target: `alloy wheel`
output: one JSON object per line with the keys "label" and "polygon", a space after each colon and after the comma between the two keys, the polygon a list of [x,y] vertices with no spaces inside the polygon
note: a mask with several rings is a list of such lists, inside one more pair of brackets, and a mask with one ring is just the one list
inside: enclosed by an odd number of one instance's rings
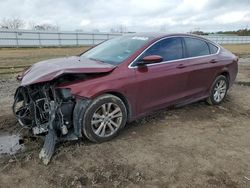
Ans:
{"label": "alloy wheel", "polygon": [[122,121],[122,111],[120,107],[114,103],[110,102],[109,103],[105,103],[100,106],[94,113],[92,117],[91,124],[92,129],[95,134],[100,137],[107,137],[112,135],[118,130],[121,125]]}
{"label": "alloy wheel", "polygon": [[213,95],[214,100],[219,103],[220,102],[222,101],[226,94],[227,88],[227,84],[225,80],[219,80],[216,84],[214,88]]}

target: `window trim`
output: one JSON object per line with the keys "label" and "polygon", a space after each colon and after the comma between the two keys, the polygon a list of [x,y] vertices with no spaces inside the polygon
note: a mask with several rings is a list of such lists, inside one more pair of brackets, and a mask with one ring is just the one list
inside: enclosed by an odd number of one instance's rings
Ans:
{"label": "window trim", "polygon": [[[170,36],[164,37],[156,41],[150,45],[139,54],[128,66],[129,69],[139,68],[138,67],[137,65],[133,65],[141,56],[144,52],[157,43],[161,41],[169,38],[173,38],[180,37],[182,40],[182,44],[184,39],[183,38],[185,37],[198,39],[203,41],[207,43],[211,43],[212,44],[217,47],[217,52],[212,54],[199,56],[184,58],[173,60],[160,62],[158,63],[147,64],[146,66],[151,66],[165,64],[175,62],[186,60],[195,59],[203,57],[207,57],[219,54],[221,47],[220,46],[216,44],[211,42],[208,40],[204,38],[195,37],[195,36],[175,35],[177,36]],[[183,43],[182,46],[184,49]],[[208,44],[206,45],[210,46]],[[209,50],[210,52],[210,49]]]}

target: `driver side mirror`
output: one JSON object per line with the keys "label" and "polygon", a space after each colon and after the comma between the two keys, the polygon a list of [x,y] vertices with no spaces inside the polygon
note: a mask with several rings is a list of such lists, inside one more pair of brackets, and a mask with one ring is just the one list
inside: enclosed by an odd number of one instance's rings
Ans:
{"label": "driver side mirror", "polygon": [[158,63],[163,61],[163,57],[158,55],[148,55],[150,56],[145,56],[142,60],[137,63],[137,65],[144,65],[154,63]]}

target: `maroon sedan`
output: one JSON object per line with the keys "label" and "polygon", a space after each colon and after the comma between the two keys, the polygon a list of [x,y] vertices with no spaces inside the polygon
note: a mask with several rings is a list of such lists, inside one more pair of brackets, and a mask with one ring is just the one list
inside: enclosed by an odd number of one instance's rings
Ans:
{"label": "maroon sedan", "polygon": [[217,44],[199,36],[184,34],[171,34],[167,35],[157,34],[134,34],[119,37],[106,41],[77,56],[49,60],[36,63],[24,72],[19,78],[21,84],[16,92],[13,110],[20,124],[33,130],[35,135],[46,135],[45,144],[40,157],[49,159],[51,149],[45,147],[59,140],[77,139],[83,136],[94,142],[101,142],[109,140],[117,135],[127,122],[151,113],[157,110],[171,106],[177,106],[205,99],[210,104],[220,104],[226,96],[229,88],[233,83],[237,74],[237,57]]}

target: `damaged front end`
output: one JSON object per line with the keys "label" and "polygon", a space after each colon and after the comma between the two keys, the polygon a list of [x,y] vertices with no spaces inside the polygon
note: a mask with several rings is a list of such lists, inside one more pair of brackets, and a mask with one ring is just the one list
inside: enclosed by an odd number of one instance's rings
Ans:
{"label": "damaged front end", "polygon": [[[13,111],[16,116],[19,123],[23,126],[32,129],[34,135],[46,135],[44,147],[40,153],[40,157],[46,165],[48,163],[54,151],[54,148],[57,140],[63,140],[61,139],[69,140],[78,139],[78,137],[74,135],[74,130],[72,129],[73,121],[73,112],[76,101],[74,97],[70,93],[70,89],[56,89],[55,84],[47,83],[42,84],[36,84],[29,86],[22,86],[18,88],[15,95],[13,107]],[[46,145],[50,145],[49,147]]]}
{"label": "damaged front end", "polygon": [[[32,128],[34,134],[37,135],[42,134],[48,132],[48,129],[53,127],[61,131],[63,135],[67,134],[70,124],[72,124],[72,114],[75,103],[75,100],[68,89],[56,89],[55,85],[51,85],[49,82],[45,84],[39,84],[28,86],[22,86],[17,89],[15,94],[13,107],[13,111],[17,118],[19,123],[23,126],[28,128]],[[55,125],[50,124],[53,122]]]}
{"label": "damaged front end", "polygon": [[101,62],[80,57],[81,56],[73,56],[71,57],[54,59],[36,63],[22,73],[23,74],[17,78],[21,83],[15,94],[13,106],[13,112],[21,126],[31,129],[34,135],[45,136],[44,146],[39,156],[45,164],[48,164],[54,152],[56,142],[68,140],[76,140],[82,136],[81,129],[81,117],[79,117],[80,111],[82,114],[91,100],[78,96],[77,99],[68,87],[60,87],[61,84],[67,84],[69,85],[76,82],[82,82],[94,78],[106,75],[115,69],[115,66]]}

